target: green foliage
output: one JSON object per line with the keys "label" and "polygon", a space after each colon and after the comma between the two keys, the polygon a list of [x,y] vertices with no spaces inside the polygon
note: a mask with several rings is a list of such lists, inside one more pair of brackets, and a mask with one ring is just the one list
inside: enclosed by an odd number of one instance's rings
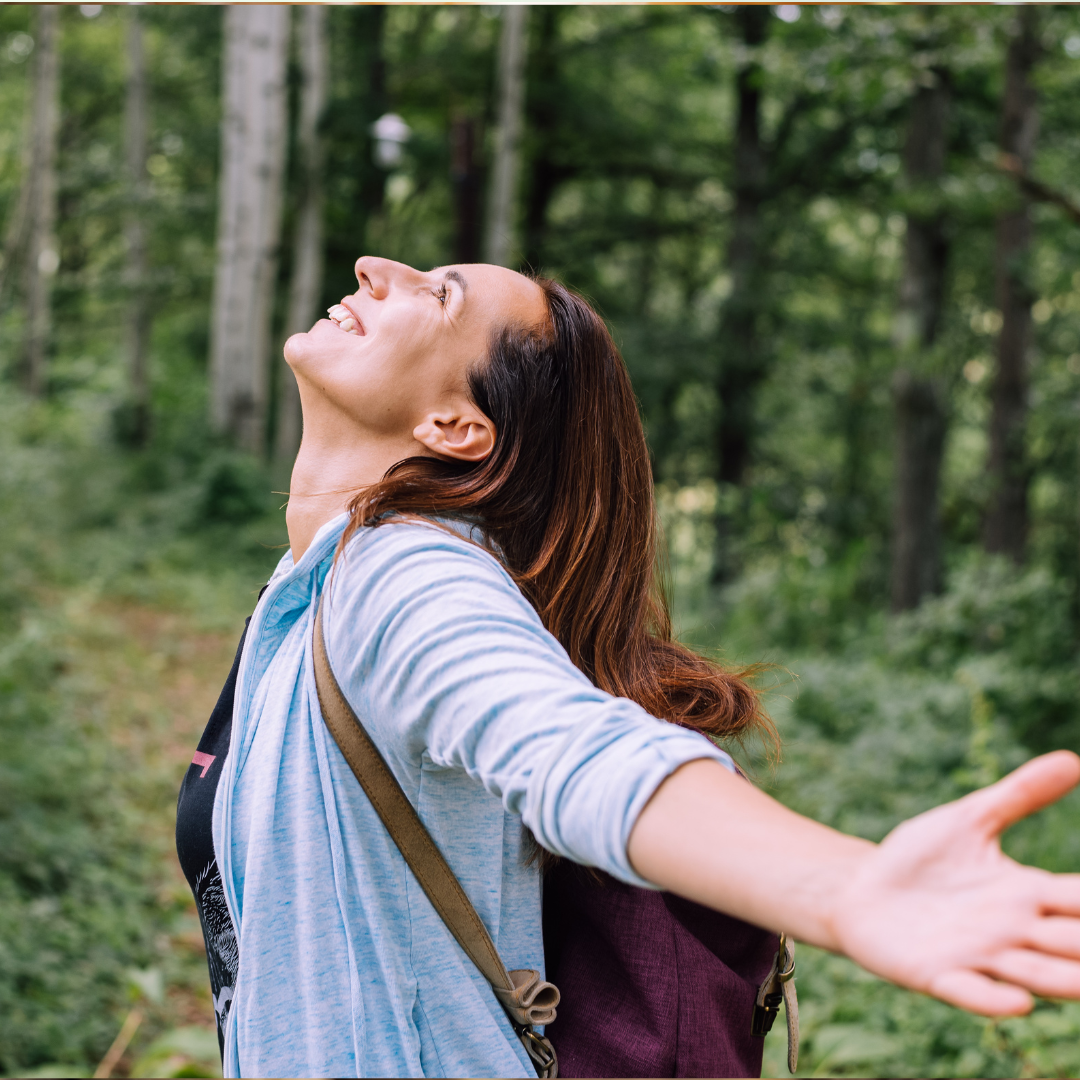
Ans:
{"label": "green foliage", "polygon": [[[699,644],[723,645],[728,656],[759,657],[766,641],[787,640],[783,669],[774,670],[767,701],[784,741],[783,765],[773,773],[764,761],[751,759],[752,769],[785,804],[838,828],[877,841],[903,819],[995,780],[1041,748],[1076,747],[1077,676],[1068,590],[1043,568],[1021,572],[1001,561],[971,556],[952,572],[945,592],[906,616],[861,618],[851,609],[838,632],[824,635],[804,612],[842,620],[843,611],[827,606],[843,593],[844,565],[812,567],[804,560],[791,567],[762,569],[727,590],[726,606],[694,614],[714,620],[711,630],[699,621],[692,635]],[[803,1039],[799,1076],[1080,1076],[1080,1005],[1040,1002],[1031,1016],[993,1022],[893,987],[847,961],[801,945],[798,951],[798,983]],[[1055,871],[1075,873],[1080,864],[1080,792],[1010,829],[1003,846],[1014,858]],[[783,1034],[780,1030],[767,1041],[764,1075],[785,1075]]]}
{"label": "green foliage", "polygon": [[[676,617],[685,639],[736,661],[777,663],[770,704],[785,742],[784,765],[775,775],[751,755],[754,772],[788,803],[838,827],[877,839],[904,817],[973,789],[1043,748],[1079,745],[1077,399],[1080,381],[1080,231],[1053,206],[1036,204],[1029,276],[1035,300],[1027,449],[1032,480],[1029,563],[1021,570],[978,554],[997,313],[993,274],[994,217],[1017,199],[1015,183],[994,166],[1009,7],[819,5],[790,22],[770,15],[756,54],[766,175],[758,218],[762,286],[741,297],[756,324],[764,369],[750,421],[756,453],[741,485],[717,483],[718,373],[742,359],[729,333],[735,193],[736,72],[750,57],[728,7],[546,6],[532,8],[519,230],[522,261],[590,294],[610,320],[632,373],[647,427],[665,524]],[[151,93],[150,238],[152,441],[136,449],[123,349],[125,188],[122,134],[127,9],[107,6],[96,18],[61,10],[60,268],[55,280],[49,395],[30,403],[14,389],[22,358],[24,288],[16,273],[0,297],[0,994],[0,1073],[88,1075],[137,998],[148,1016],[123,1067],[142,1075],[194,1075],[216,1066],[207,1033],[167,1014],[169,994],[206,981],[168,936],[199,931],[163,868],[175,781],[117,736],[85,673],[93,648],[124,648],[99,621],[103,604],[185,613],[183,652],[198,631],[234,631],[280,552],[283,479],[211,437],[204,415],[220,125],[221,9],[211,6],[144,6]],[[453,258],[455,201],[450,125],[465,116],[476,125],[481,173],[494,147],[495,8],[351,5],[330,9],[331,62],[327,136],[326,303],[351,289],[354,257],[366,251],[429,267]],[[990,1023],[884,985],[841,959],[800,950],[805,1073],[821,1075],[1080,1075],[1077,1007],[1042,1003],[1031,1018]],[[952,252],[938,346],[902,359],[942,381],[951,413],[941,497],[947,588],[903,618],[886,615],[891,503],[893,327],[908,211],[944,214]],[[1074,103],[1080,86],[1080,13],[1064,5],[1043,8],[1036,177],[1074,193],[1080,146]],[[0,221],[6,229],[18,203],[34,19],[32,5],[0,5]],[[953,103],[946,175],[939,185],[906,185],[902,165],[909,103],[931,69],[947,70]],[[1009,851],[1048,869],[1080,869],[1080,806],[1073,796],[1009,833]],[[389,172],[373,164],[370,122],[394,109],[414,130],[403,161]],[[298,168],[292,153],[278,299],[288,284]],[[712,587],[718,517],[728,523],[732,579]],[[769,1039],[766,1072],[781,1073],[781,1037]]]}
{"label": "green foliage", "polygon": [[202,480],[202,496],[197,507],[195,521],[236,525],[243,524],[261,516],[266,512],[265,474],[258,464],[247,457],[234,454],[223,454],[211,458],[205,465]]}
{"label": "green foliage", "polygon": [[[146,461],[118,454],[107,446],[105,417],[95,425],[57,404],[42,406],[11,400],[3,405],[0,438],[6,468],[0,476],[0,518],[4,523],[0,603],[0,967],[0,1074],[87,1076],[113,1039],[134,993],[154,1005],[165,976],[184,979],[169,952],[169,935],[187,910],[187,899],[168,888],[161,839],[144,828],[148,805],[155,819],[168,814],[178,777],[157,777],[114,740],[109,716],[99,713],[82,671],[86,613],[102,595],[201,610],[202,625],[237,627],[278,554],[266,540],[281,538],[280,516],[267,517],[270,481],[256,463],[212,452],[186,470],[174,462],[173,484],[164,491],[145,481]],[[190,1031],[148,1058],[146,1075],[214,1075],[204,1063],[216,1060]],[[211,504],[225,523],[192,527]]]}
{"label": "green foliage", "polygon": [[221,1075],[218,1041],[215,1032],[207,1028],[188,1026],[170,1030],[152,1042],[133,1064],[131,1075],[141,1077],[213,1077]]}
{"label": "green foliage", "polygon": [[[900,990],[871,976],[847,960],[801,945],[797,951],[797,978],[803,1038],[798,1076],[976,1077],[1074,1076],[1080,1073],[1080,1004],[1040,1002],[1030,1017],[993,1021],[967,1014],[942,1003]],[[767,1039],[763,1076],[787,1076],[783,1033],[779,1030]]]}

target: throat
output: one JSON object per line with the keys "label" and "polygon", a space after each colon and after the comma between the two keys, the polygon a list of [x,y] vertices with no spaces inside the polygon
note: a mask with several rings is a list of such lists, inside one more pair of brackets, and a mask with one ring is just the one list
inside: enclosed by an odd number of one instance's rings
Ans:
{"label": "throat", "polygon": [[299,562],[321,527],[345,511],[357,494],[378,482],[394,464],[416,452],[413,447],[392,447],[385,444],[373,445],[360,441],[345,445],[325,445],[310,437],[306,431],[291,474],[286,521],[294,563]]}

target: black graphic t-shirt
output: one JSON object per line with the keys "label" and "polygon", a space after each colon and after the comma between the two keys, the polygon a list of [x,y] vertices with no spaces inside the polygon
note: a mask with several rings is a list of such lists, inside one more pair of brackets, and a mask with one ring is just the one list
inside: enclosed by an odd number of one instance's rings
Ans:
{"label": "black graphic t-shirt", "polygon": [[179,861],[195,897],[205,941],[220,1049],[223,1055],[225,1022],[232,999],[238,970],[238,948],[236,932],[225,901],[221,878],[213,846],[212,823],[215,794],[230,743],[235,686],[249,618],[246,623],[230,673],[211,715],[181,786],[177,809],[176,841]]}

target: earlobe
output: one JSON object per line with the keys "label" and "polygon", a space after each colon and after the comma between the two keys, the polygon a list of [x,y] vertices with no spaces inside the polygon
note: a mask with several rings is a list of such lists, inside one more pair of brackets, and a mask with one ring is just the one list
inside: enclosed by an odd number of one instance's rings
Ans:
{"label": "earlobe", "polygon": [[476,409],[457,415],[450,412],[429,414],[413,431],[414,438],[439,457],[478,463],[488,457],[494,447],[495,433],[492,423]]}

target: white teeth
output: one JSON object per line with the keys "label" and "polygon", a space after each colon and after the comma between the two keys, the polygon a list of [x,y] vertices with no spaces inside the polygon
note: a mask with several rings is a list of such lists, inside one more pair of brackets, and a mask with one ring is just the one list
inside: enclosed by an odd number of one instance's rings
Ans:
{"label": "white teeth", "polygon": [[342,303],[335,303],[334,308],[327,308],[326,312],[335,323],[348,334],[354,334],[360,338],[360,327],[356,325],[356,320],[352,318],[352,312]]}
{"label": "white teeth", "polygon": [[338,304],[327,309],[329,317],[334,322],[345,332],[360,336],[360,331],[356,321],[347,308],[344,305]]}

